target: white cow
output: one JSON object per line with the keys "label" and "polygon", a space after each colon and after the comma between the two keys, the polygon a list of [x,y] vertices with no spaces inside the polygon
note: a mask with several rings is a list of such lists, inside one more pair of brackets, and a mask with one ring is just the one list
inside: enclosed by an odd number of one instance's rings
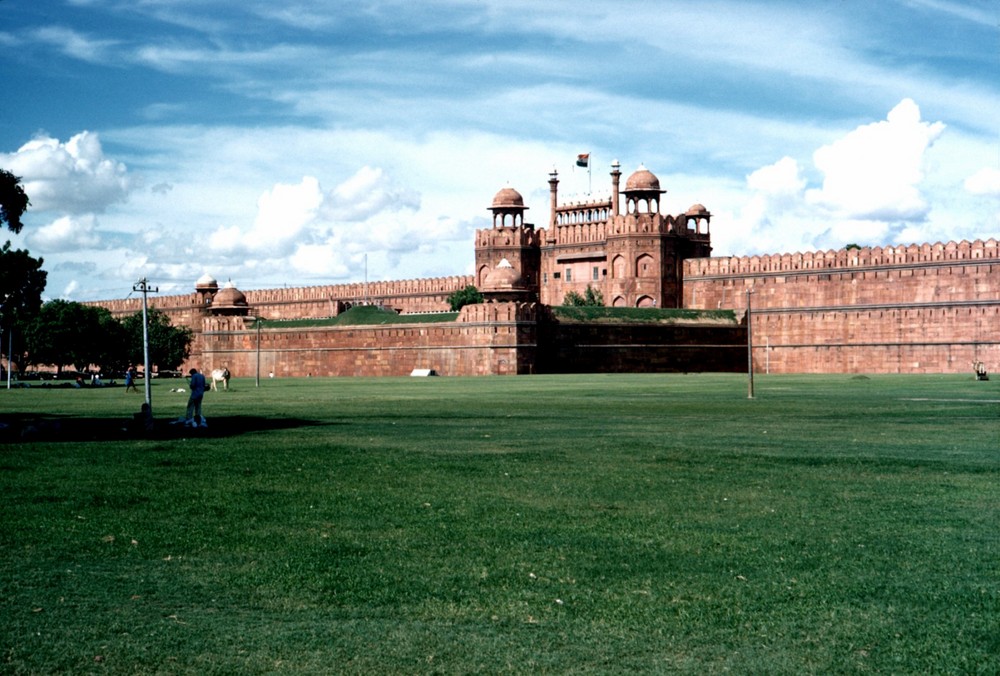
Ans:
{"label": "white cow", "polygon": [[220,381],[223,385],[224,390],[228,391],[228,386],[230,378],[230,373],[228,369],[224,367],[221,369],[214,369],[211,373],[211,389],[217,391],[218,391],[218,384]]}

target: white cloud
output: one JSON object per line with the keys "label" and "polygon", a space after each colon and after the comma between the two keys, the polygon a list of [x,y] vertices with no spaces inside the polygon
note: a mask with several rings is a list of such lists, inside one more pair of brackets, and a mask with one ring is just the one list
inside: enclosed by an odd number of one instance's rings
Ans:
{"label": "white cloud", "polygon": [[350,178],[333,189],[327,207],[327,214],[332,219],[352,221],[361,221],[383,211],[398,211],[402,209],[420,209],[420,196],[414,191],[395,186],[382,169],[364,166]]}
{"label": "white cloud", "polygon": [[807,202],[827,208],[834,217],[868,220],[919,220],[927,215],[929,207],[919,187],[924,175],[924,153],[943,132],[944,124],[939,122],[931,124],[921,121],[919,107],[910,99],[905,99],[889,112],[886,120],[862,126],[831,144],[818,149],[814,154],[814,164],[824,175],[822,188],[806,191]]}
{"label": "white cloud", "polygon": [[277,183],[271,190],[264,193],[258,201],[258,212],[253,225],[245,240],[245,244],[249,249],[257,251],[269,250],[275,253],[284,253],[288,245],[298,239],[303,232],[317,225],[317,216],[325,198],[317,178],[306,175],[298,185]]}
{"label": "white cloud", "polygon": [[[814,152],[813,160],[822,180],[821,187],[811,187],[804,176],[811,173],[810,169],[803,170],[794,158],[785,157],[748,175],[746,183],[750,191],[722,239],[733,249],[749,253],[770,253],[838,248],[850,243],[879,244],[899,242],[922,243],[928,231],[933,231],[937,224],[928,224],[934,216],[925,179],[926,151],[944,131],[944,124],[921,122],[919,108],[912,100],[905,99],[891,110],[886,120],[860,126]],[[989,185],[989,175],[981,172],[970,180],[973,188]]]}
{"label": "white cloud", "polygon": [[342,277],[348,274],[349,268],[343,261],[343,252],[333,242],[323,244],[312,244],[299,246],[289,259],[291,266],[298,272],[313,276]]}
{"label": "white cloud", "polygon": [[747,177],[747,186],[752,190],[766,194],[781,195],[797,195],[806,187],[806,181],[800,174],[798,163],[793,159],[786,156],[774,164],[758,169]]}
{"label": "white cloud", "polygon": [[967,191],[974,195],[1000,196],[1000,169],[986,167],[966,179],[964,186]]}
{"label": "white cloud", "polygon": [[[345,274],[348,267],[342,256],[369,250],[412,249],[426,238],[448,232],[448,227],[424,228],[414,216],[420,205],[419,195],[414,190],[397,185],[383,169],[365,166],[330,191],[324,191],[318,179],[308,175],[297,184],[278,183],[259,197],[253,225],[245,231],[239,226],[219,227],[208,238],[209,249],[222,254],[242,253],[250,257],[265,256],[273,262],[285,257],[293,268],[311,274]],[[400,211],[408,212],[404,218],[399,216]]]}
{"label": "white cloud", "polygon": [[73,136],[65,143],[48,136],[41,136],[30,141],[11,154],[0,154],[0,164],[22,179],[22,184],[31,201],[31,212],[52,211],[68,214],[101,213],[111,205],[125,200],[133,186],[125,165],[105,156],[97,133],[85,131]]}
{"label": "white cloud", "polygon": [[94,249],[100,244],[100,238],[96,231],[96,219],[92,214],[80,216],[63,216],[27,235],[27,240],[31,246],[43,253],[68,252],[83,249]]}

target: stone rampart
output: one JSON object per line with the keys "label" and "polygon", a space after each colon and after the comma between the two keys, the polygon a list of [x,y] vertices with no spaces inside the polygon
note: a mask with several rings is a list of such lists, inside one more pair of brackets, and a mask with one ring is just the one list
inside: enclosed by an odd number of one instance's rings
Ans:
{"label": "stone rampart", "polygon": [[238,317],[214,317],[205,320],[199,337],[201,350],[191,364],[206,371],[224,366],[237,376],[255,376],[259,359],[261,377],[351,376],[404,376],[416,369],[432,369],[443,376],[508,375],[538,373],[740,371],[746,364],[746,328],[734,325],[720,326],[586,323],[578,324],[555,322],[545,307],[531,303],[488,303],[464,307],[454,322],[416,324],[289,327],[264,323],[259,333],[254,322]]}
{"label": "stone rampart", "polygon": [[534,363],[536,312],[533,307],[507,303],[480,306],[466,306],[457,321],[436,323],[283,328],[265,323],[259,333],[252,321],[224,317],[207,319],[201,333],[200,367],[208,370],[226,365],[235,375],[248,376],[257,372],[258,352],[262,377],[336,376],[406,376],[414,369],[432,369],[441,375],[511,375],[530,372]]}
{"label": "stone rampart", "polygon": [[[389,307],[405,313],[445,311],[449,309],[447,298],[453,292],[474,283],[474,276],[462,275],[449,277],[298,287],[290,287],[243,291],[252,314],[256,312],[270,319],[291,319],[334,317],[348,306],[368,302]],[[154,294],[148,295],[148,306],[163,311],[176,323],[175,317],[188,316],[195,311],[204,309],[199,306],[196,293],[162,296]],[[103,300],[89,303],[107,308],[118,317],[141,311],[142,297],[131,297],[126,299]],[[181,322],[190,326],[190,321],[185,319]]]}
{"label": "stone rampart", "polygon": [[1000,249],[995,239],[984,241],[854,249],[813,253],[688,260],[684,265],[684,306],[695,309],[734,308],[744,313],[750,289],[757,368],[774,372],[856,372],[895,373],[959,372],[969,370],[972,359],[982,359],[992,371],[1000,367]]}
{"label": "stone rampart", "polygon": [[686,278],[738,275],[749,275],[763,273],[789,273],[836,268],[850,269],[855,268],[907,265],[1000,258],[1000,245],[996,239],[902,246],[870,247],[800,253],[734,257],[715,257],[686,260],[684,265]]}

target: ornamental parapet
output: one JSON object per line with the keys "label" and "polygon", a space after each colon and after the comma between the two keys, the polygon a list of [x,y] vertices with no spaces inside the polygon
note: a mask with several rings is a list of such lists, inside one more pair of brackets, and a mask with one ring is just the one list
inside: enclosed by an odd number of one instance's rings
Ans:
{"label": "ornamental parapet", "polygon": [[779,274],[814,270],[819,271],[839,269],[852,269],[899,265],[914,265],[965,261],[1000,260],[1000,247],[996,238],[985,240],[966,241],[928,244],[854,248],[800,253],[689,259],[684,262],[685,277],[689,279],[700,277],[723,276],[736,276],[766,273]]}
{"label": "ornamental parapet", "polygon": [[504,323],[533,322],[537,320],[539,305],[535,303],[507,302],[485,303],[463,306],[456,321],[460,323]]}

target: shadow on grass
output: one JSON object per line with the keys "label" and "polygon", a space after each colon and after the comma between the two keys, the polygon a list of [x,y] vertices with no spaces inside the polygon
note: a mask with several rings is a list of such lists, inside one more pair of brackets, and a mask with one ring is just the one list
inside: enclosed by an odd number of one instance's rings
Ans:
{"label": "shadow on grass", "polygon": [[141,419],[107,418],[28,414],[0,414],[0,443],[110,441],[185,438],[215,438],[232,437],[253,432],[308,427],[326,423],[296,418],[269,418],[245,416],[222,416],[209,419],[205,427],[188,428],[179,419],[153,419],[148,427]]}

